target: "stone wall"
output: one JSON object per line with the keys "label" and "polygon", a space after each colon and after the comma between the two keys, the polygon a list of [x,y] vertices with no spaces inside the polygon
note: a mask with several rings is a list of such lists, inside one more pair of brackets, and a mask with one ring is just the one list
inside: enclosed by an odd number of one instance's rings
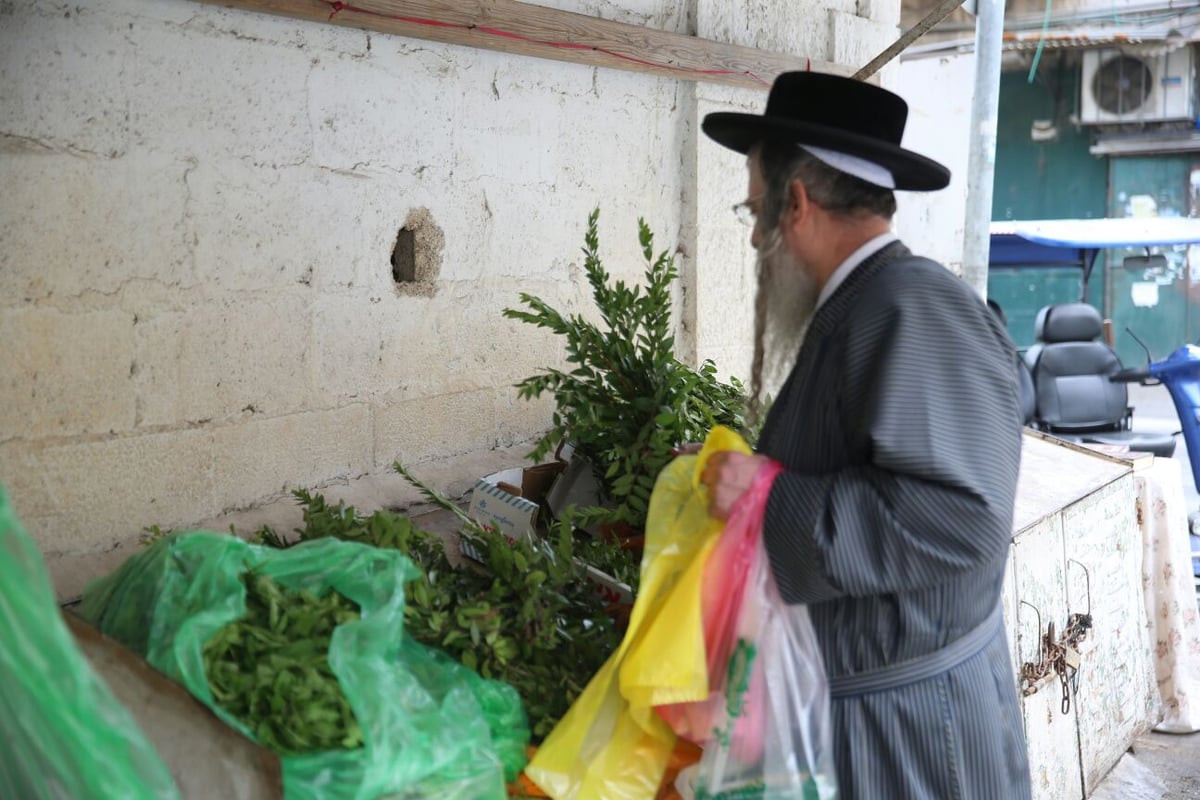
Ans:
{"label": "stone wall", "polygon": [[[483,459],[517,461],[549,421],[550,403],[519,401],[512,383],[564,357],[556,337],[500,316],[527,291],[566,311],[592,313],[579,254],[588,211],[601,207],[601,250],[614,277],[636,282],[643,273],[635,222],[642,215],[681,264],[678,349],[688,359],[714,358],[723,374],[745,375],[748,363],[753,263],[747,237],[727,209],[744,195],[744,162],[701,136],[698,120],[716,108],[761,111],[766,92],[499,53],[232,10],[187,1],[83,0],[73,3],[0,1],[0,150],[0,480],[49,559],[72,558],[95,571],[93,557],[136,539],[143,526],[187,527],[285,498],[288,489],[375,482],[379,502],[402,503],[415,497],[388,468],[398,459],[441,481],[447,491],[469,487]],[[834,0],[798,8],[782,0],[747,8],[714,0],[623,0],[620,4],[563,1],[560,9],[857,66],[895,38],[898,2]]]}

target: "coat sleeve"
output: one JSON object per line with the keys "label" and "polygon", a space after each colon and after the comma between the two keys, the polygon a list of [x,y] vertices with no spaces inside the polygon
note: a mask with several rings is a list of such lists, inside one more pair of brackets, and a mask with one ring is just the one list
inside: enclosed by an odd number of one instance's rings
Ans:
{"label": "coat sleeve", "polygon": [[[948,273],[940,276],[895,266],[898,273],[865,293],[845,320],[838,337],[837,410],[848,453],[861,454],[836,471],[817,473],[788,470],[780,474],[771,491],[764,523],[764,539],[783,598],[789,602],[815,602],[845,595],[861,596],[925,588],[1004,556],[1010,543],[1021,434],[1011,343],[970,289]],[[803,431],[803,420],[790,420],[785,427]],[[791,447],[805,447],[800,434]]]}

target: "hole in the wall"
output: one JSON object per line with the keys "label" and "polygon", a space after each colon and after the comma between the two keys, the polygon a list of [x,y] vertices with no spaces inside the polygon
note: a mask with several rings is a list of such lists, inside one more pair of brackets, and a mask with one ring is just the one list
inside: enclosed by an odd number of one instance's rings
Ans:
{"label": "hole in the wall", "polygon": [[394,280],[399,284],[412,283],[417,281],[415,253],[415,233],[407,227],[402,227],[399,231],[391,256],[392,274]]}
{"label": "hole in the wall", "polygon": [[398,230],[389,261],[394,286],[399,294],[409,295],[432,296],[436,290],[436,283],[440,269],[445,240],[445,235],[437,225],[427,208],[414,208],[409,211]]}

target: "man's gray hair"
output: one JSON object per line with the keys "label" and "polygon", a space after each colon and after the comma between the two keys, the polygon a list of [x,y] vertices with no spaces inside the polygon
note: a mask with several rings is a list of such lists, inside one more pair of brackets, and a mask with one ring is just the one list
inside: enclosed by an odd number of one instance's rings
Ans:
{"label": "man's gray hair", "polygon": [[767,262],[778,255],[783,244],[780,225],[783,212],[790,201],[790,186],[795,179],[803,184],[811,201],[828,212],[847,219],[875,216],[890,220],[897,208],[893,191],[877,186],[835,169],[793,143],[768,141],[756,147],[751,154],[756,154],[765,186],[758,222],[762,236],[759,246],[754,334],[755,346],[751,367],[748,418],[752,426],[758,423],[769,400],[765,395],[767,379],[775,380],[774,365],[767,365],[768,346],[781,347],[786,343],[766,342],[771,298],[765,288]]}
{"label": "man's gray hair", "polygon": [[783,211],[790,200],[789,187],[794,180],[801,180],[811,201],[827,211],[840,216],[874,215],[890,220],[896,211],[895,195],[892,190],[874,185],[856,177],[832,168],[792,142],[767,141],[757,147],[760,169],[766,185],[759,222],[765,232],[773,230],[779,223]]}

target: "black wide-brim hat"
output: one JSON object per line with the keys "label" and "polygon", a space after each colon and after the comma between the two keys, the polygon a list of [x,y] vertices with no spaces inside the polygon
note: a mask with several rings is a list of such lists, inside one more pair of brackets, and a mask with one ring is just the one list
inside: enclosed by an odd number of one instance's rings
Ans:
{"label": "black wide-brim hat", "polygon": [[851,78],[812,72],[788,72],[778,76],[771,88],[764,115],[724,112],[709,113],[703,120],[702,130],[719,144],[744,154],[763,140],[778,140],[810,145],[858,157],[890,170],[897,190],[934,191],[949,185],[950,173],[947,168],[933,160],[900,146],[908,112],[907,104],[901,97],[885,89]]}

